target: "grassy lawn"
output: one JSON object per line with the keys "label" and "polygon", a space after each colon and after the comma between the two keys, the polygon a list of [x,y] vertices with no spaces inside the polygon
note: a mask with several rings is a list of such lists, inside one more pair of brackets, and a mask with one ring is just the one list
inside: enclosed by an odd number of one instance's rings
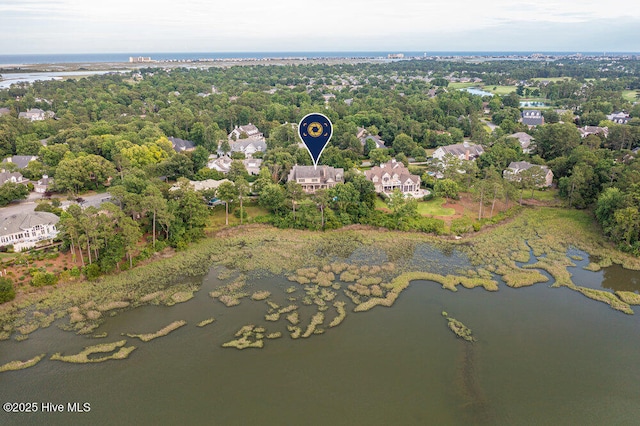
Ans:
{"label": "grassy lawn", "polygon": [[453,89],[461,89],[476,86],[477,84],[478,83],[464,82],[450,82],[448,86],[446,87]]}
{"label": "grassy lawn", "polygon": [[483,90],[499,95],[506,95],[512,92],[516,92],[517,86],[513,85],[509,86],[495,86],[487,85],[483,87]]}
{"label": "grassy lawn", "polygon": [[537,81],[544,81],[557,82],[567,80],[571,80],[571,78],[569,77],[557,77],[553,78],[532,78],[532,80]]}
{"label": "grassy lawn", "polygon": [[442,207],[446,200],[440,197],[437,197],[429,201],[418,201],[418,213],[422,215],[445,216],[449,216],[455,214],[455,209],[451,208],[446,208]]}
{"label": "grassy lawn", "polygon": [[376,209],[385,211],[389,212],[391,211],[386,204],[378,195],[375,200],[375,207]]}
{"label": "grassy lawn", "polygon": [[[212,208],[213,213],[210,217],[208,226],[206,227],[206,231],[212,231],[217,230],[225,226],[225,205],[220,205]],[[244,223],[249,223],[254,218],[258,216],[263,216],[269,214],[267,210],[253,203],[244,203],[243,208],[248,216],[244,221]],[[230,205],[229,220],[229,225],[240,225],[240,219],[235,216],[232,211],[233,207],[239,210],[239,204],[235,205]]]}
{"label": "grassy lawn", "polygon": [[636,97],[639,93],[640,95],[640,91],[634,90],[626,90],[622,92],[622,95],[624,99],[630,102],[634,102],[639,99],[636,98]]}

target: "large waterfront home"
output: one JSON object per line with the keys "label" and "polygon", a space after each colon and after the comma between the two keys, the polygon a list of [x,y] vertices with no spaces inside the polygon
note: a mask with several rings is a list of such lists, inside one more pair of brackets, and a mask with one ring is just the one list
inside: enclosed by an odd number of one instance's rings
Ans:
{"label": "large waterfront home", "polygon": [[398,189],[404,194],[420,194],[420,177],[416,175],[411,174],[404,164],[393,159],[364,172],[367,179],[374,183],[375,192],[389,194]]}
{"label": "large waterfront home", "polygon": [[302,186],[304,191],[307,193],[314,193],[319,189],[326,189],[334,187],[337,183],[344,183],[344,170],[341,168],[335,168],[324,165],[320,165],[316,167],[312,166],[304,166],[294,165],[289,174],[287,181],[294,181]]}
{"label": "large waterfront home", "polygon": [[15,251],[33,247],[40,241],[54,239],[58,233],[56,226],[60,218],[54,214],[46,212],[32,212],[30,213],[20,213],[5,217],[0,220],[0,246],[13,245]]}

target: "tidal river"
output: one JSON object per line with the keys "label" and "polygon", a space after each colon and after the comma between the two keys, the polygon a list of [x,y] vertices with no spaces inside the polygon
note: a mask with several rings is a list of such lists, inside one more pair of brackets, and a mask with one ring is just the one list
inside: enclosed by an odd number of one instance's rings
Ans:
{"label": "tidal river", "polygon": [[[194,280],[199,287],[192,299],[172,306],[150,305],[122,311],[108,318],[89,335],[81,336],[57,327],[61,321],[32,333],[26,341],[7,340],[0,343],[0,364],[47,354],[37,365],[27,369],[0,373],[0,395],[2,402],[35,403],[38,413],[0,412],[0,424],[39,425],[102,424],[327,425],[448,425],[637,424],[640,413],[640,367],[640,315],[626,315],[567,288],[550,288],[551,281],[516,290],[499,281],[499,291],[490,292],[480,287],[452,292],[431,281],[413,281],[391,307],[377,306],[367,312],[353,313],[354,303],[343,295],[347,286],[336,278],[319,301],[311,288],[276,274],[248,275],[242,295],[235,293],[241,303],[232,307],[224,306],[221,294],[235,291],[229,285],[238,275],[214,266],[206,276]],[[96,363],[74,364],[50,359],[53,354],[77,355],[84,347],[123,340],[137,348],[127,358]],[[639,273],[615,267],[597,272],[584,271],[577,261],[573,276],[593,287],[606,289],[618,284],[635,293],[640,289]],[[430,249],[416,251],[416,256],[430,256],[432,267],[442,272],[465,266],[465,260],[455,252],[446,254]],[[258,327],[247,333],[254,342],[263,334],[283,337],[263,340],[265,347],[240,350],[221,346],[247,325]],[[472,329],[477,342],[470,343],[456,337],[448,328],[441,312],[446,311]],[[153,333],[176,321],[186,321],[186,325],[147,342],[126,335]],[[290,337],[299,314],[298,326],[303,333],[319,311],[325,316],[315,333],[295,339]],[[338,327],[327,325],[340,314],[335,302],[344,299],[347,315]],[[352,255],[346,262],[356,265],[364,260]],[[266,292],[255,299],[246,296],[260,290]],[[298,305],[295,316],[285,306]],[[264,319],[270,313],[280,319]]]}

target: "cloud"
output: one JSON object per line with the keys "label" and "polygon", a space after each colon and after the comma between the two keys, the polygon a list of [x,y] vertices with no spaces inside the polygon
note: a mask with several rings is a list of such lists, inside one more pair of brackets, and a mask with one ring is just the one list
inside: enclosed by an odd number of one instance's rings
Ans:
{"label": "cloud", "polygon": [[319,5],[290,0],[238,0],[230,1],[184,0],[180,2],[173,0],[0,0],[0,26],[6,34],[17,34],[21,36],[0,38],[0,51],[4,53],[172,51],[355,50],[499,50],[575,50],[577,46],[592,46],[595,51],[606,45],[609,51],[620,45],[634,46],[638,36],[637,24],[640,20],[640,5],[623,0],[564,0],[524,0],[514,3],[508,0],[494,0],[489,3],[465,0],[454,3],[443,0],[325,0]]}

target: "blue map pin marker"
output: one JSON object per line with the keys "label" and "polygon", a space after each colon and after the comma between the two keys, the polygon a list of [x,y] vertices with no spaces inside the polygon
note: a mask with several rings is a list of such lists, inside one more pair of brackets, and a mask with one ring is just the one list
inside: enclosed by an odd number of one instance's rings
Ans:
{"label": "blue map pin marker", "polygon": [[314,167],[317,167],[318,162],[321,155],[331,138],[333,130],[331,121],[324,114],[315,113],[311,113],[302,118],[298,127],[298,132],[301,139],[305,145],[312,158],[314,163]]}

